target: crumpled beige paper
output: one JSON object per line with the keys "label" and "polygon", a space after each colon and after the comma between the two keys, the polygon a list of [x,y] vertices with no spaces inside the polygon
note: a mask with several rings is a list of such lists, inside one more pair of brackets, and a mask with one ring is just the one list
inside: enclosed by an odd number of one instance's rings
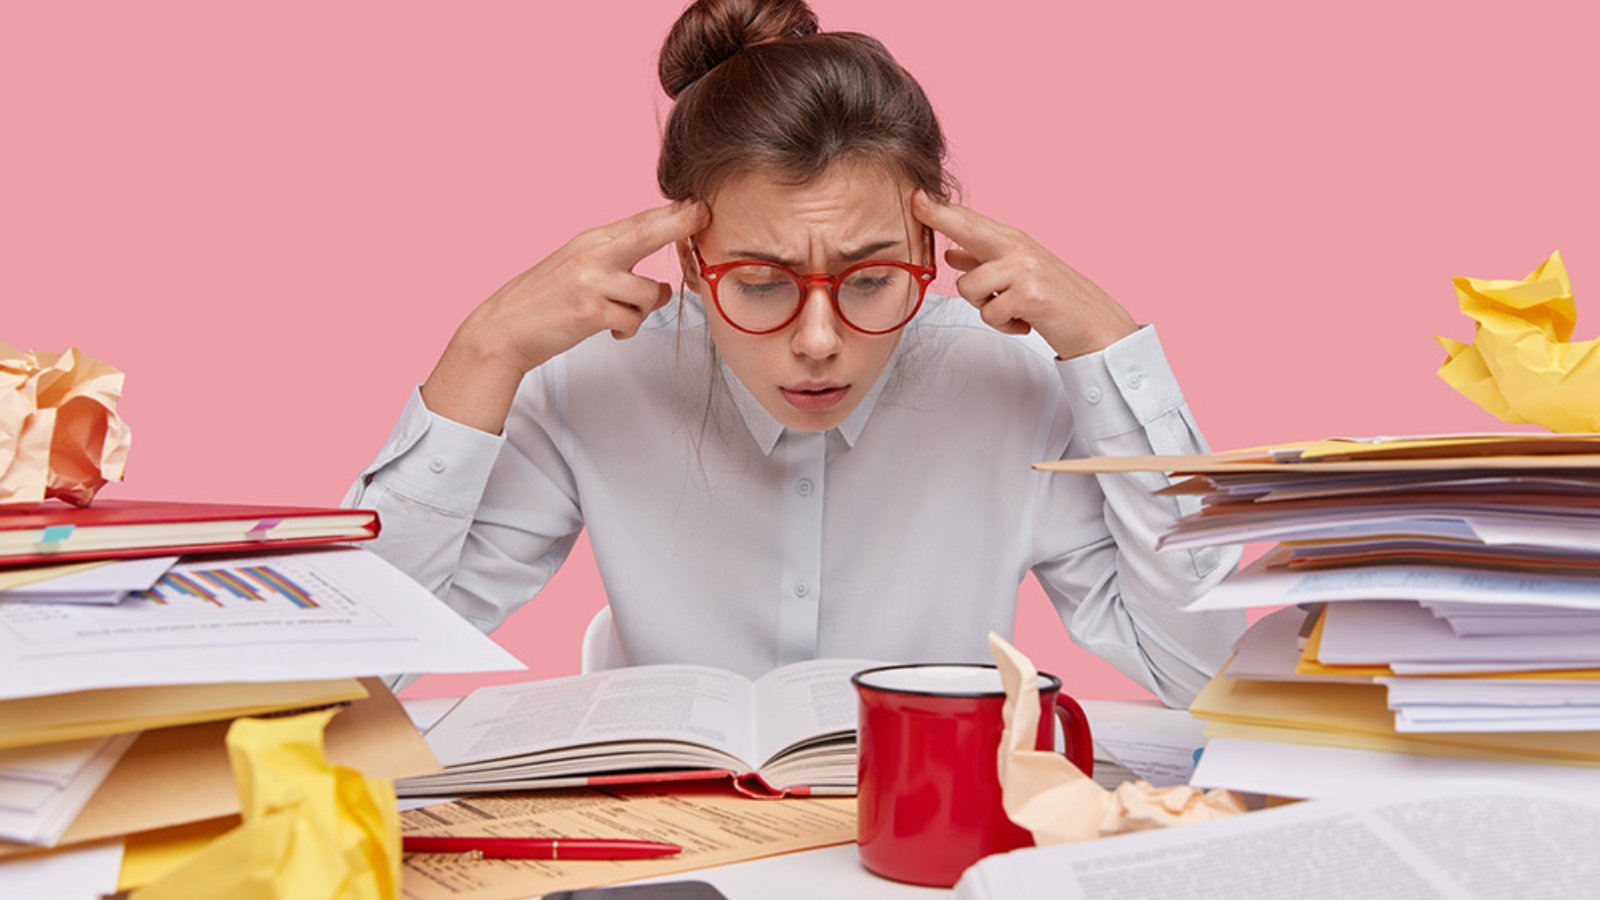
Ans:
{"label": "crumpled beige paper", "polygon": [[122,479],[131,440],[131,430],[115,409],[123,391],[123,372],[71,349],[61,354],[22,352],[0,341],[0,504],[33,503],[52,497],[85,507],[105,483]]}
{"label": "crumpled beige paper", "polygon": [[1205,792],[1186,786],[1157,788],[1144,781],[1125,782],[1112,792],[1102,788],[1059,752],[1034,750],[1039,725],[1040,703],[1036,670],[1030,660],[998,635],[989,634],[989,644],[1005,688],[1004,726],[997,764],[1005,811],[1014,823],[1032,833],[1038,846],[1073,842],[1184,823],[1205,822],[1246,812],[1245,804],[1236,793],[1220,790]]}
{"label": "crumpled beige paper", "polygon": [[282,718],[241,718],[229,728],[227,743],[241,801],[242,824],[151,885],[133,892],[132,900],[322,900],[374,900],[398,897],[401,875],[400,827],[392,781],[366,777],[354,769],[329,764],[324,753],[323,732],[335,709]]}
{"label": "crumpled beige paper", "polygon": [[1600,431],[1600,340],[1569,342],[1576,323],[1576,309],[1569,278],[1558,250],[1520,281],[1454,278],[1460,310],[1477,322],[1473,342],[1467,345],[1438,335],[1436,339],[1449,355],[1438,375],[1466,397],[1507,423],[1533,423],[1563,433]]}

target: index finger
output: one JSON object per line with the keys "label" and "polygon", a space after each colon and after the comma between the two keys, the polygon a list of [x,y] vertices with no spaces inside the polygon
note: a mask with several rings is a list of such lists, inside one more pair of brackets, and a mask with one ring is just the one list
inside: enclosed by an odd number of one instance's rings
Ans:
{"label": "index finger", "polygon": [[685,200],[646,210],[603,227],[598,231],[605,241],[605,254],[611,261],[628,268],[670,243],[696,234],[709,224],[710,216],[707,206],[699,200]]}
{"label": "index finger", "polygon": [[919,220],[947,237],[982,260],[991,260],[1003,254],[1014,241],[1015,233],[1005,226],[957,203],[939,200],[919,190],[914,197],[913,213]]}

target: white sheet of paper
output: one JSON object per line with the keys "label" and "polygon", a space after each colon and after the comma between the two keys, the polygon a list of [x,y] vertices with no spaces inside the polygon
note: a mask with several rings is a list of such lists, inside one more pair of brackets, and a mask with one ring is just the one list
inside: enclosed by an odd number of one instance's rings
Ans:
{"label": "white sheet of paper", "polygon": [[11,748],[0,750],[0,774],[17,779],[36,781],[58,786],[65,784],[97,755],[104,742],[104,738],[89,738],[59,743]]}
{"label": "white sheet of paper", "polygon": [[1600,666],[1600,644],[1589,634],[1457,637],[1445,623],[1414,602],[1352,601],[1329,604],[1324,615],[1322,641],[1317,655],[1320,662],[1333,665],[1378,665],[1395,662],[1445,663],[1450,662],[1488,662],[1529,663],[1544,661],[1586,661]]}
{"label": "white sheet of paper", "polygon": [[418,731],[424,734],[429,730],[460,701],[461,697],[445,697],[411,698],[400,698],[402,706]]}
{"label": "white sheet of paper", "polygon": [[[10,801],[0,805],[0,839],[32,844],[45,847],[53,846],[102,784],[124,752],[132,745],[138,733],[130,733],[97,740],[98,746],[92,758],[78,768],[66,783],[58,785],[43,785],[49,788],[48,793],[28,792],[28,803],[17,803],[23,797],[20,793],[6,792]],[[36,788],[43,783],[35,781],[13,787]]]}
{"label": "white sheet of paper", "polygon": [[0,699],[110,687],[217,682],[322,679],[393,674],[406,671],[475,672],[524,669],[521,663],[427,591],[377,555],[357,548],[303,553],[212,558],[182,563],[171,571],[187,576],[195,593],[157,587],[158,600],[135,598],[113,607],[0,603]]}
{"label": "white sheet of paper", "polygon": [[[178,556],[162,556],[110,562],[84,571],[75,572],[45,581],[37,582],[9,591],[0,592],[0,599],[15,599],[22,595],[95,595],[107,593],[118,595],[113,603],[120,599],[120,595],[128,591],[148,590],[179,560]],[[69,596],[53,602],[101,602],[72,600]]]}
{"label": "white sheet of paper", "polygon": [[1081,704],[1088,716],[1094,741],[1137,776],[1158,787],[1187,783],[1193,769],[1196,751],[1205,745],[1204,723],[1190,716],[1186,710],[1166,708],[1158,703],[1102,700],[1082,700]]}
{"label": "white sheet of paper", "polygon": [[1156,829],[1102,840],[1025,849],[986,858],[967,870],[953,892],[954,900],[1126,900],[1149,897],[1221,900],[1244,898],[1371,898],[1375,900],[1498,900],[1502,898],[1564,898],[1592,896],[1600,877],[1600,856],[1589,851],[1600,824],[1600,804],[1591,797],[1493,781],[1437,782],[1376,791],[1352,778],[1339,799],[1296,804],[1179,828]]}
{"label": "white sheet of paper", "polygon": [[1503,715],[1494,715],[1484,708],[1453,708],[1423,707],[1416,710],[1406,708],[1395,710],[1395,731],[1404,734],[1440,733],[1531,732],[1580,732],[1600,729],[1600,711],[1590,707],[1585,711],[1541,711],[1507,707]]}
{"label": "white sheet of paper", "polygon": [[1426,565],[1390,565],[1305,572],[1266,568],[1259,560],[1227,578],[1223,583],[1185,607],[1190,611],[1235,609],[1303,603],[1378,600],[1440,601],[1493,604],[1499,606],[1524,604],[1600,611],[1600,580],[1589,576],[1538,575]]}
{"label": "white sheet of paper", "polygon": [[98,900],[102,896],[116,893],[123,857],[123,842],[119,840],[73,847],[40,855],[0,860],[0,897],[15,898],[48,898],[52,900]]}
{"label": "white sheet of paper", "polygon": [[1423,601],[1422,605],[1437,617],[1446,621],[1454,633],[1461,637],[1503,634],[1521,634],[1600,633],[1600,611],[1539,605],[1458,603],[1446,601]]}
{"label": "white sheet of paper", "polygon": [[1358,786],[1378,791],[1406,789],[1424,781],[1457,778],[1496,778],[1578,793],[1583,796],[1600,797],[1600,768],[1438,757],[1300,744],[1248,741],[1221,737],[1211,738],[1190,782],[1198,787],[1221,788],[1292,798],[1336,798],[1345,796]]}
{"label": "white sheet of paper", "polygon": [[1513,662],[1472,661],[1433,663],[1396,661],[1389,664],[1393,674],[1401,676],[1424,676],[1478,673],[1541,672],[1550,670],[1594,668],[1593,660],[1540,660]]}
{"label": "white sheet of paper", "polygon": [[1389,536],[1452,538],[1499,546],[1533,547],[1593,553],[1593,522],[1573,521],[1575,517],[1550,515],[1508,516],[1496,510],[1473,510],[1405,505],[1382,510],[1359,508],[1343,510],[1309,510],[1243,520],[1188,517],[1158,541],[1158,549],[1186,549],[1234,543]]}
{"label": "white sheet of paper", "polygon": [[1224,670],[1228,676],[1241,680],[1343,683],[1368,683],[1370,678],[1356,676],[1300,675],[1294,670],[1301,656],[1296,638],[1307,611],[1294,607],[1285,607],[1258,620],[1234,644],[1234,655]]}
{"label": "white sheet of paper", "polygon": [[1401,535],[1409,537],[1480,541],[1477,532],[1465,522],[1454,518],[1422,518],[1407,516],[1374,519],[1335,517],[1330,515],[1321,519],[1290,523],[1265,522],[1231,523],[1226,527],[1179,526],[1159,539],[1157,545],[1160,550],[1190,549],[1225,544],[1272,540],[1348,539]]}
{"label": "white sheet of paper", "polygon": [[30,603],[73,604],[108,606],[118,604],[127,596],[127,592],[119,590],[88,592],[64,592],[60,593],[34,592],[24,589],[17,589],[0,595],[0,602]]}
{"label": "white sheet of paper", "polygon": [[1386,686],[1390,708],[1431,704],[1458,705],[1473,703],[1500,706],[1517,706],[1600,705],[1600,681],[1586,680],[1520,680],[1457,678],[1428,678],[1424,677],[1396,678],[1380,677],[1375,680]]}

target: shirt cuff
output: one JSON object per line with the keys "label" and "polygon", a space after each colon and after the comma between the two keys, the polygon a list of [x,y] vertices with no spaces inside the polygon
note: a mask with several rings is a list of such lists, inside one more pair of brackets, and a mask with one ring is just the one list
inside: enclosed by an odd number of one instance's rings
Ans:
{"label": "shirt cuff", "polygon": [[1057,363],[1076,427],[1083,438],[1089,440],[1105,438],[1138,430],[1159,418],[1182,407],[1185,399],[1167,360],[1153,325],[1145,325],[1100,351]]}
{"label": "shirt cuff", "polygon": [[375,470],[369,479],[392,492],[457,515],[470,515],[479,505],[488,479],[505,439],[440,416],[427,409],[419,390],[415,389],[407,402],[385,455],[390,457]]}

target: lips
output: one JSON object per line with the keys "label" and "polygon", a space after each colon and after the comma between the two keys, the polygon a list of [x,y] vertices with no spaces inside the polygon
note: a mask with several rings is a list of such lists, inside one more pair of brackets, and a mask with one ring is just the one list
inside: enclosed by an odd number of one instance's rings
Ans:
{"label": "lips", "polygon": [[832,384],[803,384],[790,387],[780,387],[780,392],[788,403],[798,410],[806,412],[816,412],[829,410],[841,403],[849,391],[849,387]]}

